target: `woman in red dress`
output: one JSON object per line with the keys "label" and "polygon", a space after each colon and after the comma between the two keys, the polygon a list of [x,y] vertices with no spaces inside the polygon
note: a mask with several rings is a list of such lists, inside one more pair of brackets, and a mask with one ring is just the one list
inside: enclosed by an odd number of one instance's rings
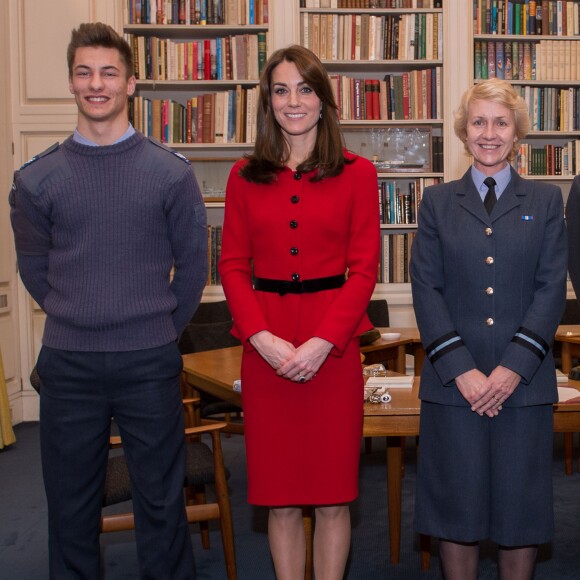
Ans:
{"label": "woman in red dress", "polygon": [[344,150],[332,85],[321,63],[311,51],[296,45],[277,51],[270,57],[261,76],[257,120],[257,137],[254,152],[234,166],[228,180],[220,268],[223,288],[234,319],[234,333],[241,339],[244,350],[241,375],[248,471],[248,499],[251,504],[269,506],[269,541],[278,580],[304,578],[305,542],[301,506],[315,506],[314,563],[316,578],[342,579],[350,545],[350,520],[348,504],[358,495],[358,471],[363,412],[363,384],[357,335],[372,327],[365,312],[375,285],[380,242],[377,174],[371,162]]}

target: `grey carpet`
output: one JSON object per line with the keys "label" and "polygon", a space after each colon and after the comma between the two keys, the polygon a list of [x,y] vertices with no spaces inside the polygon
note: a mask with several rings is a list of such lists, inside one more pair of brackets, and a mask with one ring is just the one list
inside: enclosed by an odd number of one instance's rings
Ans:
{"label": "grey carpet", "polygon": [[[411,528],[413,505],[416,458],[413,439],[407,440],[405,477],[403,481],[403,514],[401,563],[395,566],[388,563],[385,450],[383,440],[374,440],[373,453],[361,457],[361,495],[352,508],[353,532],[351,553],[346,580],[398,579],[403,580],[433,580],[441,578],[436,543],[432,547],[433,554],[430,572],[421,572],[417,537]],[[46,511],[41,475],[37,423],[24,423],[15,428],[18,443],[0,453],[0,580],[39,580],[47,578]],[[232,475],[229,481],[233,509],[239,580],[268,580],[274,578],[267,542],[267,510],[248,506],[246,500],[244,442],[240,435],[222,439],[226,461]],[[555,435],[553,470],[556,502],[556,536],[552,545],[542,546],[534,580],[577,580],[580,576],[580,472],[565,477],[562,454],[562,435]],[[102,535],[101,539],[105,580],[124,580],[137,579],[135,546],[131,532]],[[219,580],[226,579],[218,528],[214,524],[211,534],[211,550],[202,550],[197,529],[191,527],[199,580]],[[480,564],[480,580],[490,580],[498,577],[493,546],[483,545]]]}

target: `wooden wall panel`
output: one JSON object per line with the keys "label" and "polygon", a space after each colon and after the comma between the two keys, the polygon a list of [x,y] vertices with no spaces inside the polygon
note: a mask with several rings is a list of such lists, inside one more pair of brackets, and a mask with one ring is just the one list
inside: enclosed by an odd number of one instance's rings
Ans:
{"label": "wooden wall panel", "polygon": [[[89,21],[91,12],[89,1],[64,2],[57,0],[46,0],[42,2],[35,0],[21,0],[22,21],[20,30],[21,96],[25,104],[71,103],[71,96],[68,90],[68,75],[65,57],[71,31],[80,22]],[[54,20],[55,13],[58,13],[58,26],[46,25]],[[66,9],[63,9],[63,4],[67,4]]]}
{"label": "wooden wall panel", "polygon": [[16,5],[11,16],[14,41],[13,50],[17,59],[17,74],[15,78],[16,112],[23,115],[46,114],[46,107],[52,107],[52,114],[66,114],[76,111],[74,101],[68,90],[68,72],[66,62],[66,50],[70,37],[71,30],[83,22],[102,20],[117,28],[122,4],[121,0],[16,0]]}

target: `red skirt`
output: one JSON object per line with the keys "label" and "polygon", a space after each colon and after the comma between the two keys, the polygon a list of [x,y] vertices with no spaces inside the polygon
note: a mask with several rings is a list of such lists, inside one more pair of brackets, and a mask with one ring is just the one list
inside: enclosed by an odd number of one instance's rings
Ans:
{"label": "red skirt", "polygon": [[351,341],[341,357],[329,355],[314,379],[302,384],[279,377],[256,351],[244,352],[242,364],[242,397],[246,446],[248,482],[248,500],[250,504],[272,506],[309,505],[333,505],[352,501],[358,496],[358,473],[362,430],[364,389],[358,337]]}

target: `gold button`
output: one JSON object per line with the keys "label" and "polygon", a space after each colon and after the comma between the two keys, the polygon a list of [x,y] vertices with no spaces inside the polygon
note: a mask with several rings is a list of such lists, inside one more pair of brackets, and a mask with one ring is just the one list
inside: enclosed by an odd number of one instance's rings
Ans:
{"label": "gold button", "polygon": [[486,264],[490,265],[494,263],[494,258],[490,256],[485,259]]}
{"label": "gold button", "polygon": [[493,326],[494,322],[493,318],[489,318],[487,319],[486,320],[486,325],[489,326]]}
{"label": "gold button", "polygon": [[492,295],[494,292],[493,288],[491,287],[487,287],[485,291],[487,295]]}
{"label": "gold button", "polygon": [[490,227],[486,227],[485,230],[485,235],[487,236],[491,236],[492,234],[492,229]]}

